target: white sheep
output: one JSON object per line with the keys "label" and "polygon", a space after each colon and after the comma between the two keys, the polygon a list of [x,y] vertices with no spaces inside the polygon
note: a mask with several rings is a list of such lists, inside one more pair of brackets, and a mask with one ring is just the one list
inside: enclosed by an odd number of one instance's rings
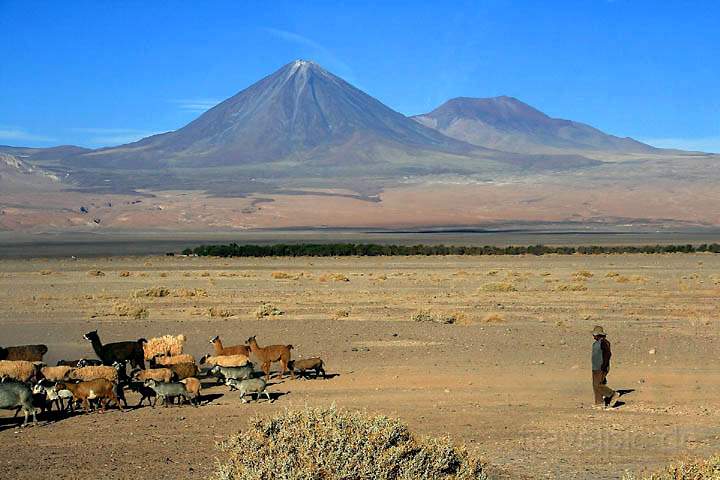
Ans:
{"label": "white sheep", "polygon": [[201,363],[215,366],[230,367],[240,367],[245,365],[249,363],[249,358],[244,355],[229,355],[227,356],[206,356],[201,359]]}
{"label": "white sheep", "polygon": [[42,367],[40,371],[42,375],[42,377],[50,381],[54,381],[55,382],[59,381],[66,380],[68,375],[75,368],[70,366],[56,366],[54,367]]}
{"label": "white sheep", "polygon": [[149,339],[143,346],[145,359],[148,360],[158,356],[174,356],[181,355],[186,341],[186,336],[182,334],[176,336],[170,335],[166,335]]}
{"label": "white sheep", "polygon": [[90,381],[97,379],[105,379],[116,384],[118,380],[118,370],[111,366],[88,366],[75,369],[68,374],[69,379],[74,380]]}
{"label": "white sheep", "polygon": [[32,378],[36,376],[37,369],[36,365],[29,361],[19,360],[0,360],[0,378],[7,378],[23,382],[29,382]]}

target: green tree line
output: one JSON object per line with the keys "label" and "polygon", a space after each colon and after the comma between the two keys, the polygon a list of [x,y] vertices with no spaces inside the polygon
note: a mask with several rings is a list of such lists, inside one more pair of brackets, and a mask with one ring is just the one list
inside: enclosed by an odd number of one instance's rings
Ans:
{"label": "green tree line", "polygon": [[410,256],[423,255],[427,256],[442,255],[543,255],[552,254],[561,255],[584,254],[588,255],[599,254],[625,254],[698,253],[705,252],[720,253],[720,243],[707,244],[622,246],[548,246],[542,245],[520,246],[458,246],[436,245],[392,245],[339,243],[317,244],[308,243],[257,245],[232,243],[227,245],[204,245],[183,250],[181,254],[188,255],[225,257],[297,257],[301,256],[320,257],[349,256]]}

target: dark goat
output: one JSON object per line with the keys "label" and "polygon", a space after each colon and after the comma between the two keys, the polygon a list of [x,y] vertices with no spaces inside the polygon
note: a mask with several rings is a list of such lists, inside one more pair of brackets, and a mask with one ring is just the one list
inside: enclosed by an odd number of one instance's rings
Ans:
{"label": "dark goat", "polygon": [[0,347],[0,360],[14,360],[37,361],[42,361],[43,356],[48,350],[48,346],[41,344],[36,345],[32,345],[12,346],[4,348]]}
{"label": "dark goat", "polygon": [[148,342],[143,338],[133,341],[129,341],[110,343],[103,345],[96,330],[83,335],[86,340],[90,341],[96,354],[104,364],[109,366],[116,362],[124,362],[129,361],[133,368],[145,369],[143,345]]}

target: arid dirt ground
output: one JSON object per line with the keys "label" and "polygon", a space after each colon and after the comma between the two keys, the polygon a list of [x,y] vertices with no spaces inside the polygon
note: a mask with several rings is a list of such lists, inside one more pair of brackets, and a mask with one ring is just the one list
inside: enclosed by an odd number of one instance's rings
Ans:
{"label": "arid dirt ground", "polygon": [[[224,259],[172,257],[0,260],[0,345],[47,343],[46,362],[54,365],[59,358],[95,357],[81,334],[96,328],[105,342],[183,332],[189,338],[186,351],[198,357],[210,351],[209,338],[219,333],[226,344],[236,344],[255,334],[260,344],[293,343],[295,357],[322,355],[333,378],[324,381],[276,380],[270,388],[276,401],[244,404],[224,387],[206,386],[209,402],[196,409],[189,406],[95,413],[60,419],[41,417],[40,426],[20,430],[8,411],[0,411],[0,464],[3,478],[207,478],[220,455],[214,443],[243,429],[250,416],[271,414],[286,408],[330,404],[400,417],[421,434],[446,435],[481,451],[495,476],[511,478],[618,478],[624,471],[654,468],[686,455],[706,456],[717,451],[720,439],[720,254],[599,256]],[[611,411],[591,409],[590,330],[596,324],[604,325],[614,350],[610,386],[634,391],[623,396],[623,405]],[[411,320],[418,311],[456,318],[459,324],[449,325]],[[257,320],[255,312],[266,301],[285,313]],[[142,289],[167,287],[169,296],[145,297]],[[120,315],[146,308],[147,319]]]}

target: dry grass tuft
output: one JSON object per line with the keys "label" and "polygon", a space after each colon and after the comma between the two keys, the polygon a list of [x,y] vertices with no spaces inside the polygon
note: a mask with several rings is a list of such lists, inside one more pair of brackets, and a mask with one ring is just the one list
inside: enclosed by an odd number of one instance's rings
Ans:
{"label": "dry grass tuft", "polygon": [[615,278],[620,277],[620,273],[612,271],[613,272],[609,272],[604,276],[607,278]]}
{"label": "dry grass tuft", "polygon": [[579,284],[575,283],[571,284],[566,283],[562,283],[555,286],[554,291],[573,291],[577,292],[582,291],[587,291],[588,287],[583,284]]}
{"label": "dry grass tuft", "polygon": [[53,271],[51,270],[41,270],[37,273],[44,276],[53,274]]}
{"label": "dry grass tuft", "polygon": [[576,281],[585,281],[593,277],[594,275],[593,273],[587,270],[580,270],[582,271],[574,272],[572,275],[572,279]]}
{"label": "dry grass tuft", "polygon": [[636,276],[626,276],[620,275],[615,277],[615,281],[622,284],[627,283],[634,283],[643,284],[647,282],[647,278],[642,276],[634,275]]}
{"label": "dry grass tuft", "polygon": [[334,311],[331,316],[332,320],[337,320],[345,318],[348,318],[350,315],[350,311],[346,309],[341,309]]}
{"label": "dry grass tuft", "polygon": [[262,303],[255,312],[256,319],[261,319],[273,316],[279,316],[284,315],[284,312],[273,305],[269,303]]}
{"label": "dry grass tuft", "polygon": [[115,314],[122,317],[130,317],[136,319],[144,319],[148,317],[149,313],[148,309],[144,306],[137,304],[129,304],[125,303],[115,302],[113,305],[113,309]]}
{"label": "dry grass tuft", "polygon": [[214,476],[216,480],[306,479],[338,480],[343,479],[428,480],[482,480],[487,478],[483,464],[478,457],[463,447],[454,446],[447,438],[417,437],[399,420],[360,412],[339,410],[333,406],[317,408],[306,407],[300,410],[288,410],[273,417],[252,419],[247,430],[221,443],[220,447],[229,459],[220,464]]}
{"label": "dry grass tuft", "polygon": [[103,271],[97,270],[92,270],[87,272],[87,275],[93,277],[100,277],[105,276],[105,273]]}
{"label": "dry grass tuft", "polygon": [[720,454],[708,459],[687,460],[667,467],[664,470],[640,476],[631,473],[627,473],[623,476],[623,480],[715,480],[720,479]]}
{"label": "dry grass tuft", "polygon": [[350,280],[346,275],[338,273],[330,273],[321,275],[318,279],[319,282],[327,282],[331,281],[342,282],[349,282]]}
{"label": "dry grass tuft", "polygon": [[168,277],[168,273],[164,272],[161,272],[159,275],[159,277],[164,278]]}
{"label": "dry grass tuft", "polygon": [[284,272],[278,271],[271,273],[271,277],[274,279],[284,279],[295,280],[299,279],[299,275],[295,275]]}
{"label": "dry grass tuft", "polygon": [[215,306],[208,309],[208,316],[216,318],[226,318],[234,316],[233,312],[227,309],[220,307]]}
{"label": "dry grass tuft", "polygon": [[486,314],[483,318],[483,322],[488,323],[504,323],[505,321],[505,316],[500,313],[494,312]]}
{"label": "dry grass tuft", "polygon": [[131,276],[131,272],[127,271],[121,271],[123,272],[119,272],[119,276],[122,277],[129,277]]}
{"label": "dry grass tuft", "polygon": [[143,289],[134,291],[132,295],[134,298],[151,297],[157,298],[166,297],[171,294],[171,290],[165,287],[153,287],[151,288]]}
{"label": "dry grass tuft", "polygon": [[458,323],[463,324],[469,324],[469,319],[461,312],[433,312],[429,310],[421,310],[416,312],[411,316],[411,320],[417,322],[429,322],[441,324],[454,324]]}
{"label": "dry grass tuft", "polygon": [[189,289],[185,288],[176,289],[173,293],[173,297],[207,297],[208,295],[207,291],[201,288]]}
{"label": "dry grass tuft", "polygon": [[489,292],[515,292],[518,290],[514,284],[506,282],[492,282],[490,283],[484,284],[481,288],[482,291]]}

